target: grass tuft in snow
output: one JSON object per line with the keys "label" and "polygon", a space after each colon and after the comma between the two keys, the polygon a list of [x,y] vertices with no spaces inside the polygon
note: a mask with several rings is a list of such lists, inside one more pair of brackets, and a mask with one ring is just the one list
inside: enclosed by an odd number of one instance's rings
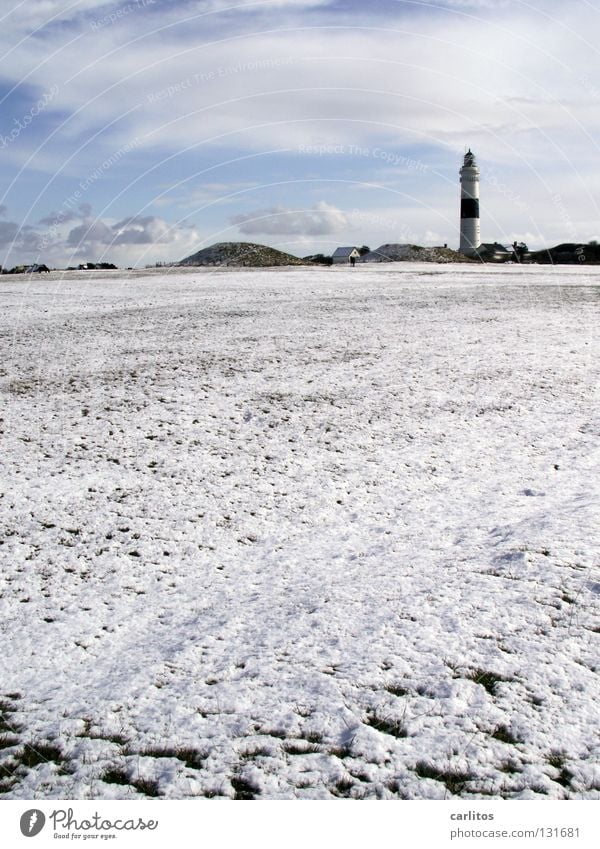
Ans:
{"label": "grass tuft in snow", "polygon": [[124,771],[117,768],[111,768],[103,773],[99,779],[105,783],[126,786],[130,785],[130,778]]}
{"label": "grass tuft in snow", "polygon": [[288,739],[286,731],[281,729],[275,729],[277,728],[266,730],[267,729],[260,730],[260,727],[258,727],[254,730],[260,731],[261,734],[275,738],[284,740]]}
{"label": "grass tuft in snow", "polygon": [[494,672],[480,669],[473,669],[465,677],[483,686],[490,695],[495,696],[498,683],[508,680]]}
{"label": "grass tuft in snow", "polygon": [[564,752],[552,752],[548,759],[548,764],[558,771],[558,777],[551,779],[565,788],[570,788],[574,774],[565,766],[566,756]]}
{"label": "grass tuft in snow", "polygon": [[305,738],[308,742],[317,744],[323,742],[323,735],[316,731],[311,731],[304,734]]}
{"label": "grass tuft in snow", "polygon": [[240,775],[236,774],[231,779],[231,784],[234,791],[234,800],[254,800],[257,789],[249,782]]}
{"label": "grass tuft in snow", "polygon": [[0,794],[8,792],[18,783],[19,779],[15,774],[21,765],[19,761],[12,758],[0,762]]}
{"label": "grass tuft in snow", "polygon": [[287,754],[294,755],[298,755],[315,754],[320,752],[319,746],[317,745],[302,741],[292,741],[283,744],[283,749]]}
{"label": "grass tuft in snow", "polygon": [[107,784],[113,784],[121,786],[130,786],[140,793],[147,796],[156,797],[159,795],[158,788],[158,782],[148,779],[139,777],[135,779],[131,778],[124,770],[117,768],[111,768],[103,773],[100,777],[100,780]]}
{"label": "grass tuft in snow", "polygon": [[158,782],[150,779],[142,778],[138,778],[130,783],[138,792],[150,797],[159,797],[159,787]]}
{"label": "grass tuft in snow", "polygon": [[407,800],[411,797],[409,795],[397,779],[393,779],[385,785],[390,792],[396,795],[401,799]]}
{"label": "grass tuft in snow", "polygon": [[20,729],[18,725],[12,719],[12,715],[17,709],[10,703],[2,700],[0,703],[0,733],[7,732],[18,732]]}
{"label": "grass tuft in snow", "polygon": [[404,687],[398,684],[391,684],[384,687],[385,690],[392,695],[399,697],[410,695],[410,691]]}
{"label": "grass tuft in snow", "polygon": [[1,739],[0,750],[13,749],[7,758],[0,762],[0,793],[8,792],[19,782],[20,776],[25,775],[25,770],[32,769],[41,764],[48,763],[55,763],[59,768],[57,773],[65,775],[71,771],[65,764],[66,759],[61,749],[51,744],[40,742],[26,743],[20,748],[15,748],[20,742],[17,738],[5,736]]}
{"label": "grass tuft in snow", "polygon": [[204,751],[200,751],[190,747],[152,747],[139,752],[139,755],[157,758],[174,758],[183,762],[188,768],[195,769],[199,769],[202,767],[207,755]]}
{"label": "grass tuft in snow", "polygon": [[94,733],[88,735],[82,734],[78,736],[87,736],[91,739],[105,740],[114,744],[121,747],[126,747],[130,742],[128,738],[118,733],[112,734],[92,734]]}
{"label": "grass tuft in snow", "polygon": [[466,783],[474,778],[472,775],[458,771],[448,770],[443,770],[422,761],[417,763],[415,770],[416,774],[420,777],[442,782],[453,795],[459,795],[463,790]]}
{"label": "grass tuft in snow", "polygon": [[513,735],[509,728],[505,725],[498,725],[492,733],[491,737],[502,742],[509,744],[515,745],[521,742],[518,738]]}
{"label": "grass tuft in snow", "polygon": [[502,763],[500,767],[500,771],[507,774],[515,774],[521,771],[519,764],[513,761],[508,760]]}
{"label": "grass tuft in snow", "polygon": [[334,784],[331,791],[334,796],[345,798],[353,798],[353,791],[357,785],[349,778],[342,778]]}
{"label": "grass tuft in snow", "polygon": [[400,739],[408,736],[408,732],[403,722],[400,720],[380,716],[375,713],[368,713],[364,721],[365,724],[381,732]]}
{"label": "grass tuft in snow", "polygon": [[329,749],[329,754],[342,760],[348,758],[352,756],[352,749],[350,745],[345,744],[340,746]]}
{"label": "grass tuft in snow", "polygon": [[271,750],[266,746],[259,746],[254,748],[245,750],[239,753],[239,757],[244,760],[253,760],[259,757],[267,757],[271,755]]}
{"label": "grass tuft in snow", "polygon": [[31,768],[43,763],[53,762],[57,764],[61,764],[65,761],[65,757],[61,749],[55,745],[38,742],[33,743],[26,743],[20,756],[21,763],[26,767]]}

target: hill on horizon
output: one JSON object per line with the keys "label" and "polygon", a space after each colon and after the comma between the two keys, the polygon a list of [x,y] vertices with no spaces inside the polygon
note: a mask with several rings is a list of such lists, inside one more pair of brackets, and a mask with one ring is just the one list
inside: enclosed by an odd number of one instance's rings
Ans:
{"label": "hill on horizon", "polygon": [[386,243],[364,255],[360,262],[385,262],[412,261],[444,263],[457,262],[472,262],[471,259],[458,252],[448,248],[440,247],[424,247],[412,244]]}
{"label": "hill on horizon", "polygon": [[531,252],[528,261],[540,264],[600,264],[600,245],[589,243],[562,243],[553,247]]}
{"label": "hill on horizon", "polygon": [[308,264],[302,260],[292,255],[264,245],[246,242],[222,242],[216,243],[193,254],[180,261],[177,265],[184,266],[260,267],[283,266],[300,266]]}

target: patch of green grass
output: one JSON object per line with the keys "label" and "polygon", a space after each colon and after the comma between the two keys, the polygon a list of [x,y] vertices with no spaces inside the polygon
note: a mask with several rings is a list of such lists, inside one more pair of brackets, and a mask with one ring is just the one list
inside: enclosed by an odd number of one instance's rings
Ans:
{"label": "patch of green grass", "polygon": [[418,777],[432,779],[438,781],[444,784],[449,791],[454,795],[461,793],[465,785],[468,781],[472,780],[473,776],[459,771],[447,770],[443,770],[425,762],[421,761],[416,764],[415,771]]}

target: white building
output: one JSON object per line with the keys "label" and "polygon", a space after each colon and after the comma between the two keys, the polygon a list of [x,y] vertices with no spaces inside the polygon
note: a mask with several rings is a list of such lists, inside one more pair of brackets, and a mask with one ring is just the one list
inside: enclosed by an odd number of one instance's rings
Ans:
{"label": "white building", "polygon": [[347,264],[360,258],[359,250],[354,246],[347,247],[338,247],[332,255],[333,264],[339,264],[343,263]]}

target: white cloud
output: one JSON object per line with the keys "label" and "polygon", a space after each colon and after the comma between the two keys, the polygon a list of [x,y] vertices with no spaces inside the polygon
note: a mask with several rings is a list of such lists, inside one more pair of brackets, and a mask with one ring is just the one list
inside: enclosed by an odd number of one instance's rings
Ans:
{"label": "white cloud", "polygon": [[[18,262],[44,262],[50,266],[61,267],[85,260],[94,261],[111,261],[118,265],[128,265],[150,263],[157,261],[175,261],[181,259],[201,242],[201,236],[195,227],[181,222],[169,222],[161,217],[132,215],[118,221],[92,216],[89,204],[82,204],[77,213],[63,211],[46,217],[36,226],[27,225],[21,226],[13,221],[0,221],[0,246],[7,251],[3,264],[7,267]],[[80,220],[76,226],[72,226],[73,220]],[[18,253],[18,259],[12,259]]]}
{"label": "white cloud", "polygon": [[94,220],[96,221],[87,222],[77,226],[70,231],[67,238],[67,244],[79,250],[88,245],[95,243],[106,245],[111,243],[114,237],[114,234],[111,228],[101,220]]}
{"label": "white cloud", "polygon": [[[598,16],[579,6],[571,18],[546,17],[520,3],[511,3],[512,15],[482,19],[448,15],[390,19],[383,28],[380,19],[357,15],[349,29],[286,29],[272,34],[238,27],[199,34],[196,24],[184,32],[168,28],[157,38],[139,39],[139,23],[131,16],[64,49],[29,77],[42,90],[55,83],[60,90],[51,107],[74,114],[60,131],[60,140],[86,139],[103,126],[102,145],[109,152],[133,137],[143,138],[146,151],[178,151],[192,143],[257,150],[319,141],[351,141],[366,145],[384,137],[403,143],[455,144],[467,136],[475,143],[484,138],[488,149],[505,153],[516,136],[524,156],[538,148],[564,147],[565,135],[582,132],[580,125],[599,124],[589,107],[593,82],[584,83],[591,56],[589,52],[599,30]],[[19,70],[37,67],[41,46],[31,38],[21,47]],[[171,3],[154,16],[158,24],[176,19]],[[65,39],[61,32],[45,36],[44,53]],[[282,2],[273,6],[278,13],[316,4]],[[57,145],[48,168],[59,166],[62,147]],[[98,145],[90,145],[90,165],[99,158]],[[275,18],[273,30],[286,21]],[[221,18],[209,16],[214,27]],[[585,31],[585,42],[576,35]],[[186,6],[180,16],[193,9]]]}
{"label": "white cloud", "polygon": [[175,242],[181,241],[182,235],[189,232],[189,227],[181,228],[181,225],[172,225],[163,219],[155,216],[132,216],[114,224],[112,228],[113,233],[109,244],[122,245],[148,244],[155,245],[169,245]]}
{"label": "white cloud", "polygon": [[329,235],[340,232],[350,224],[347,214],[322,200],[310,209],[287,209],[281,206],[277,206],[231,217],[230,222],[238,227],[239,232],[245,235],[263,234],[274,235],[292,235],[315,236]]}
{"label": "white cloud", "polygon": [[96,0],[53,0],[36,0],[36,3],[14,3],[13,9],[2,16],[3,31],[14,35],[17,30],[30,34],[34,33],[38,30],[56,24],[64,24],[81,18],[84,14],[95,11],[108,10],[113,4]]}

